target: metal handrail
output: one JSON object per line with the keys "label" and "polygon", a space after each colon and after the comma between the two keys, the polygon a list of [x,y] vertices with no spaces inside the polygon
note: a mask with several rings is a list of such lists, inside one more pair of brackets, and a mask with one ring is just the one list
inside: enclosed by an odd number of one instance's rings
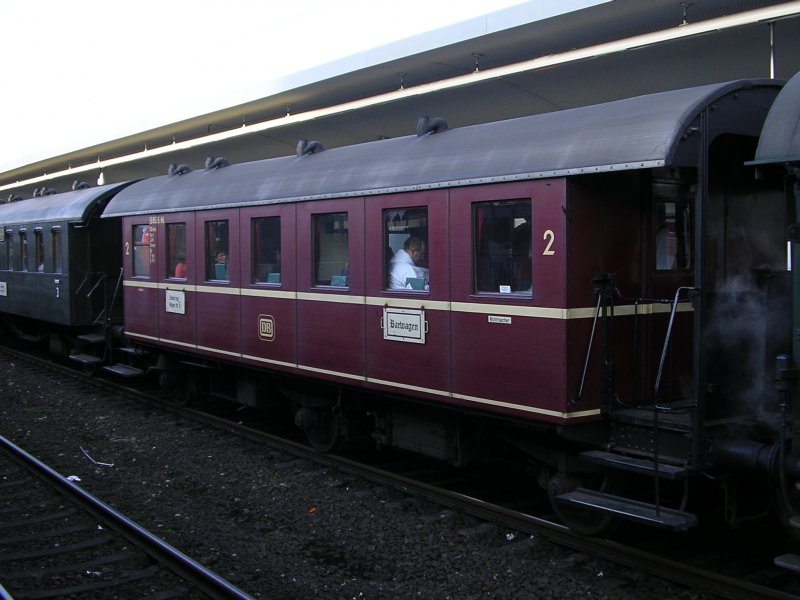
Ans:
{"label": "metal handrail", "polygon": [[663,410],[668,411],[669,407],[659,407],[657,403],[657,396],[660,386],[665,362],[673,327],[676,312],[679,301],[679,297],[682,291],[696,291],[697,288],[686,286],[682,286],[677,289],[673,300],[670,314],[670,318],[661,354],[654,387],[653,406]]}
{"label": "metal handrail", "polygon": [[673,328],[674,321],[681,292],[685,290],[691,291],[697,289],[693,287],[684,286],[677,288],[672,302],[669,322],[661,354],[654,387],[653,404],[653,452],[654,474],[654,494],[656,513],[660,513],[660,478],[659,474],[660,462],[660,450],[658,430],[659,424],[659,412],[670,412],[671,407],[663,407],[659,405],[657,399],[663,373],[664,366]]}

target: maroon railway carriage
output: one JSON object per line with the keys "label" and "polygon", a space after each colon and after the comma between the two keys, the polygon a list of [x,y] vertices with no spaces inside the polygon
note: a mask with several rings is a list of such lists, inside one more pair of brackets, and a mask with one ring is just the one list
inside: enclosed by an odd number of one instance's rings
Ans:
{"label": "maroon railway carriage", "polygon": [[[291,375],[291,384],[277,387],[294,399],[297,421],[317,444],[326,447],[355,430],[344,421],[354,397],[372,420],[370,433],[377,441],[464,463],[469,440],[483,439],[479,417],[494,417],[504,436],[552,474],[555,495],[573,488],[572,463],[558,438],[607,448],[612,414],[684,401],[693,407],[709,373],[728,369],[725,357],[707,357],[698,333],[698,311],[713,311],[713,293],[738,272],[744,289],[757,289],[750,262],[758,260],[764,272],[785,269],[782,241],[761,243],[757,260],[739,250],[756,240],[729,238],[734,227],[757,217],[750,199],[758,194],[763,228],[783,228],[778,212],[763,206],[783,206],[780,191],[753,180],[742,163],[752,157],[760,129],[780,84],[758,79],[653,94],[599,105],[449,130],[443,125],[416,135],[326,150],[316,143],[298,145],[298,155],[229,166],[217,159],[215,167],[139,181],[117,194],[103,216],[123,219],[125,334],[134,343],[155,350],[161,371],[204,370],[178,379],[191,396],[200,382],[212,392],[232,364],[243,366],[229,395],[245,404],[269,403],[275,388],[263,382],[262,373]],[[706,426],[703,410],[662,417],[679,439],[663,458],[689,470],[701,468],[700,431]],[[391,288],[392,259],[410,237],[422,240],[425,249],[400,289]],[[439,421],[423,408],[456,408]],[[681,516],[671,526],[686,527],[693,518]],[[618,453],[652,455],[652,447]],[[413,400],[409,406],[388,401],[400,397]],[[653,421],[644,426],[652,439]]]}

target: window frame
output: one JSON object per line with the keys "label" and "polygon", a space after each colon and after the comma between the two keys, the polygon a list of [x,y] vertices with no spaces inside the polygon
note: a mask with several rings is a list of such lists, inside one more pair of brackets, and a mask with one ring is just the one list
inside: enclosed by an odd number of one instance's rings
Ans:
{"label": "window frame", "polygon": [[[430,292],[429,215],[429,208],[426,204],[416,206],[389,206],[381,209],[382,238],[382,253],[383,257],[382,266],[382,283],[384,291],[401,292]],[[422,255],[412,266],[417,276],[414,283],[407,283],[410,287],[392,287],[392,259],[400,249],[405,249],[405,245],[411,237],[421,239],[423,250]],[[405,236],[403,240],[392,242],[391,236]],[[415,284],[422,287],[413,287]],[[419,215],[414,213],[425,213]]]}
{"label": "window frame", "polygon": [[[534,296],[533,285],[533,258],[534,244],[532,235],[533,229],[533,198],[524,196],[498,199],[475,199],[470,204],[471,256],[471,294],[477,296],[497,296],[521,299],[530,299]],[[508,207],[510,216],[497,215],[491,226],[487,225],[485,214],[482,219],[478,219],[478,211],[491,206],[501,209]],[[481,282],[489,278],[498,279],[496,289],[487,289]],[[490,229],[502,234],[504,229],[508,235],[491,235],[484,232]],[[490,261],[488,271],[479,265],[487,260],[487,254]],[[494,253],[501,252],[493,258],[491,246],[501,243],[501,248],[494,248]],[[508,221],[510,228],[504,226],[501,220]],[[527,204],[527,210],[517,210]],[[498,257],[504,259],[500,261],[491,259]],[[484,246],[483,251],[478,246]]]}
{"label": "window frame", "polygon": [[[37,272],[45,272],[45,247],[43,231],[42,227],[38,227],[34,229],[34,249],[35,253],[34,260],[34,264]],[[41,264],[41,269],[39,268]]]}
{"label": "window frame", "polygon": [[[349,211],[344,210],[339,211],[312,213],[310,226],[311,256],[310,272],[311,276],[310,286],[314,288],[332,288],[346,290],[350,289],[350,239],[349,228],[350,220]],[[338,238],[329,236],[340,236],[344,234],[345,261],[341,261],[341,257],[323,261],[320,255],[322,251],[320,233],[325,229],[325,239],[332,242]],[[332,264],[327,277],[323,279],[320,272],[322,262]],[[331,223],[323,222],[322,219],[332,219]],[[341,251],[341,237],[337,245]],[[326,250],[334,246],[326,244]],[[339,221],[340,216],[345,218]],[[335,273],[338,267],[339,274]]]}
{"label": "window frame", "polygon": [[51,242],[52,246],[51,250],[52,264],[52,272],[54,273],[63,274],[63,266],[62,237],[62,231],[60,226],[55,226],[51,228]]}
{"label": "window frame", "polygon": [[[165,246],[164,255],[165,279],[174,279],[182,281],[187,280],[189,274],[187,265],[188,255],[188,230],[187,222],[169,222],[165,223]],[[179,262],[184,262],[184,275],[180,276],[176,274],[176,269]],[[176,232],[174,236],[172,232],[177,230],[182,227],[183,248],[181,253],[180,242],[180,235]],[[183,261],[180,260],[182,256]]]}
{"label": "window frame", "polygon": [[27,228],[20,228],[18,232],[20,249],[19,258],[16,271],[25,272],[29,271],[28,262],[28,243]]}
{"label": "window frame", "polygon": [[[152,250],[156,228],[148,223],[133,223],[131,231],[131,242],[132,276],[136,278],[147,279],[152,279],[152,266],[154,257]],[[138,266],[146,266],[146,273],[139,272]]]}
{"label": "window frame", "polygon": [[[272,214],[268,215],[258,215],[250,217],[250,284],[257,285],[281,286],[283,277],[281,270],[284,266],[282,258],[284,254],[282,243],[282,218],[280,214]],[[269,224],[266,231],[258,231],[258,224]],[[272,255],[273,262],[267,262]],[[276,239],[270,238],[276,234]],[[263,232],[265,240],[261,238]]]}
{"label": "window frame", "polygon": [[12,248],[11,240],[13,234],[10,228],[1,227],[0,230],[0,242],[2,245],[2,255],[0,255],[0,270],[5,271],[11,270],[11,246]]}
{"label": "window frame", "polygon": [[[691,200],[687,199],[659,198],[655,197],[653,201],[653,236],[652,240],[653,260],[653,270],[657,275],[686,272],[693,270],[694,252],[694,220]],[[664,252],[669,248],[669,234],[673,236],[675,248],[674,256]],[[672,218],[674,225],[674,229],[669,229],[670,217],[666,205],[674,205]],[[674,260],[674,266],[660,264],[664,260]],[[681,246],[683,250],[685,264],[681,265],[679,261],[681,254]],[[662,219],[660,206],[664,206]],[[683,223],[683,230],[679,229]]]}
{"label": "window frame", "polygon": [[[231,233],[230,218],[211,218],[202,221],[204,258],[204,281],[227,284],[231,283]],[[225,263],[217,263],[216,259],[220,253],[225,253]],[[223,264],[225,277],[216,277],[223,271],[216,265]],[[216,227],[221,227],[223,231],[212,231]],[[213,245],[210,238],[213,234]]]}

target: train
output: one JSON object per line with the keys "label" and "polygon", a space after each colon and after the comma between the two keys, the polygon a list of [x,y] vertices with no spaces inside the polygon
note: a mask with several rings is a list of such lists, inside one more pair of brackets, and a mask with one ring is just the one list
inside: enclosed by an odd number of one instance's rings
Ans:
{"label": "train", "polygon": [[745,79],[673,90],[496,122],[451,128],[443,117],[422,117],[407,136],[327,149],[319,140],[300,140],[295,155],[236,164],[211,156],[201,166],[170,165],[166,175],[57,193],[46,190],[0,205],[0,313],[5,334],[44,344],[86,369],[158,381],[182,404],[217,396],[290,419],[321,452],[358,440],[426,455],[464,467],[494,456],[517,456],[548,495],[556,514],[574,531],[595,536],[622,519],[683,532],[704,518],[736,523],[765,513],[789,527],[800,503],[800,428],[798,390],[800,276],[791,261],[799,261],[800,73],[788,81]]}

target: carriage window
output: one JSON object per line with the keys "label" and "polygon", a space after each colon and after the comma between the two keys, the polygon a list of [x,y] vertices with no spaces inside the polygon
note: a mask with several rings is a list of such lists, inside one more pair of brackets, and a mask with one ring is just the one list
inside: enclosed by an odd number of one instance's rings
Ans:
{"label": "carriage window", "polygon": [[348,241],[348,213],[332,213],[313,216],[313,238],[314,242],[313,251],[313,285],[327,285],[343,287],[348,286],[349,268]]}
{"label": "carriage window", "polygon": [[8,270],[10,267],[10,261],[11,239],[10,231],[0,229],[0,270]]}
{"label": "carriage window", "polygon": [[35,239],[35,263],[37,267],[37,272],[44,272],[44,241],[42,232],[41,228],[34,231]]}
{"label": "carriage window", "polygon": [[514,200],[511,201],[475,203],[473,212],[474,268],[474,287],[476,292],[532,294],[532,261],[531,200]]}
{"label": "carriage window", "polygon": [[428,245],[428,213],[425,207],[413,208],[389,209],[383,211],[384,233],[384,261],[385,267],[384,288],[390,289],[429,290],[429,275],[427,251]]}
{"label": "carriage window", "polygon": [[27,236],[27,232],[23,231],[19,231],[20,245],[20,260],[18,266],[18,270],[23,271],[28,271],[28,255]]}
{"label": "carriage window", "polygon": [[251,282],[256,283],[272,283],[277,284],[281,283],[281,250],[280,217],[266,217],[252,219],[252,267]]}
{"label": "carriage window", "polygon": [[133,249],[133,275],[140,277],[150,277],[151,250],[151,244],[155,244],[153,237],[155,234],[154,228],[148,225],[134,225],[132,241]]}
{"label": "carriage window", "polygon": [[14,262],[15,258],[14,241],[13,243],[14,238],[12,230],[8,229],[6,233],[7,245],[7,252],[8,270],[14,270]]}
{"label": "carriage window", "polygon": [[227,220],[222,220],[218,221],[209,221],[205,223],[206,280],[229,281],[229,229]]}
{"label": "carriage window", "polygon": [[54,228],[51,232],[52,236],[51,240],[52,244],[53,272],[56,273],[62,273],[61,233],[60,229]]}
{"label": "carriage window", "polygon": [[660,271],[666,271],[674,269],[689,269],[691,230],[691,220],[689,212],[689,204],[685,202],[657,202],[656,207],[656,268]]}
{"label": "carriage window", "polygon": [[183,279],[187,278],[186,247],[186,227],[185,223],[168,223],[166,226],[166,269],[167,277]]}
{"label": "carriage window", "polygon": [[689,203],[665,202],[656,202],[655,238],[656,252],[656,270],[673,270],[690,268],[690,251],[691,229],[690,207]]}

